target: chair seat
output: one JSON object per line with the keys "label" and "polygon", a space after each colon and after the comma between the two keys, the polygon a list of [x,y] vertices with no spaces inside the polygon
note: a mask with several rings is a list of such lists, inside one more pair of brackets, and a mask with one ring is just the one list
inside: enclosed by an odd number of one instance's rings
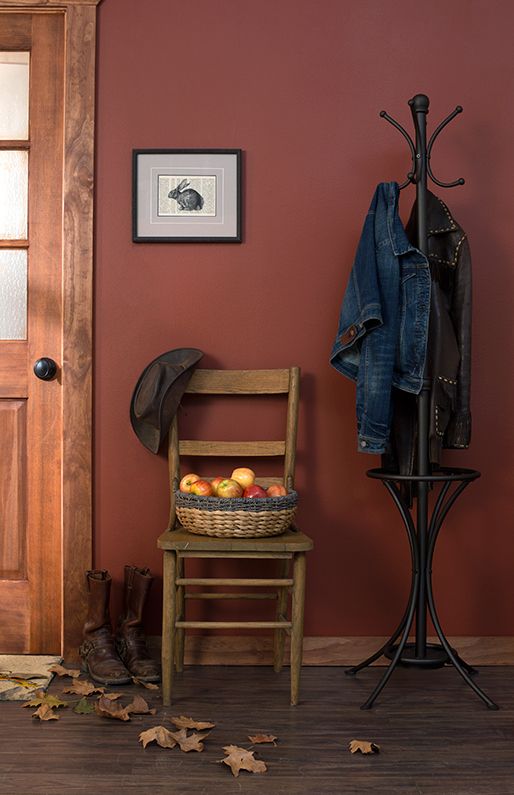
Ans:
{"label": "chair seat", "polygon": [[179,525],[172,531],[167,531],[160,536],[157,543],[158,547],[164,550],[177,551],[199,551],[212,552],[221,551],[225,553],[236,552],[242,553],[247,552],[269,552],[274,553],[288,552],[292,553],[309,551],[314,547],[311,539],[301,532],[290,529],[279,535],[260,538],[223,537],[215,537],[191,533]]}

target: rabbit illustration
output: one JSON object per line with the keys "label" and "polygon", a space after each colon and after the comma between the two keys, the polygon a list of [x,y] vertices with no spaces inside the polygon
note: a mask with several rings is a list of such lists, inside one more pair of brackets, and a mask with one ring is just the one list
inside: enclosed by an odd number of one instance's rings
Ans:
{"label": "rabbit illustration", "polygon": [[188,211],[201,210],[204,204],[204,198],[195,189],[188,187],[191,183],[185,178],[177,186],[168,193],[169,198],[176,200],[179,206],[179,210],[184,211]]}

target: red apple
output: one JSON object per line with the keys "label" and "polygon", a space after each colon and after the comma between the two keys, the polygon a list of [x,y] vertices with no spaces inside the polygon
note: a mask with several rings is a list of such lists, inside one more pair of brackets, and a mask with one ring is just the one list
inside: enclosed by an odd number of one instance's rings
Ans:
{"label": "red apple", "polygon": [[266,492],[263,488],[256,484],[253,484],[245,489],[243,493],[243,498],[266,498],[267,496]]}
{"label": "red apple", "polygon": [[267,488],[266,493],[268,497],[272,497],[283,496],[287,495],[287,490],[283,485],[279,484],[272,484]]}
{"label": "red apple", "polygon": [[231,479],[237,481],[241,486],[244,489],[254,484],[255,478],[255,473],[251,469],[244,467],[239,467],[234,469],[231,476]]}
{"label": "red apple", "polygon": [[180,482],[179,491],[186,493],[191,493],[191,487],[195,481],[201,480],[197,474],[189,473],[182,478]]}
{"label": "red apple", "polygon": [[219,484],[217,490],[217,496],[221,498],[234,498],[241,497],[243,493],[243,489],[240,484],[236,481],[232,479],[224,479]]}
{"label": "red apple", "polygon": [[192,484],[191,489],[191,493],[200,496],[213,496],[213,490],[210,483],[206,480],[198,479]]}
{"label": "red apple", "polygon": [[213,491],[214,495],[217,495],[217,490],[219,485],[225,478],[221,476],[217,476],[211,480],[211,484]]}

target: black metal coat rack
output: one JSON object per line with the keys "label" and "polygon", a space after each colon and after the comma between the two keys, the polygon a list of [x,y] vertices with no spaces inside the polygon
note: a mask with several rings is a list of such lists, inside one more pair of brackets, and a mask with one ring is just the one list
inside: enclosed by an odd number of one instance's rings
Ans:
{"label": "black metal coat rack", "polygon": [[[431,382],[425,370],[423,385],[417,400],[417,414],[418,430],[416,455],[417,475],[390,474],[381,469],[372,469],[367,472],[368,477],[382,481],[398,508],[408,535],[412,565],[412,576],[410,594],[404,614],[396,630],[378,651],[359,664],[345,671],[349,675],[354,675],[384,655],[391,660],[375,688],[361,709],[370,709],[398,664],[435,669],[451,663],[464,680],[491,710],[499,708],[481,689],[472,678],[478,672],[461,658],[449,643],[442,629],[435,606],[432,584],[432,562],[437,538],[444,520],[456,500],[468,485],[480,476],[480,472],[471,469],[440,467],[433,471],[429,459],[429,427]],[[400,190],[413,182],[416,186],[417,208],[417,248],[428,257],[427,200],[427,182],[428,176],[438,186],[448,188],[464,184],[463,178],[445,184],[434,176],[430,164],[431,153],[435,141],[442,129],[463,109],[459,106],[437,126],[427,145],[427,129],[426,118],[429,111],[429,97],[419,94],[409,100],[415,131],[415,143],[401,125],[384,111],[379,114],[398,129],[409,143],[413,166]],[[417,510],[411,509],[403,497],[399,486],[403,480],[417,485]],[[427,614],[429,614],[440,642],[432,644],[427,642]],[[432,486],[439,486],[440,490],[431,513],[429,509],[429,491]],[[415,619],[415,642],[407,642]]]}

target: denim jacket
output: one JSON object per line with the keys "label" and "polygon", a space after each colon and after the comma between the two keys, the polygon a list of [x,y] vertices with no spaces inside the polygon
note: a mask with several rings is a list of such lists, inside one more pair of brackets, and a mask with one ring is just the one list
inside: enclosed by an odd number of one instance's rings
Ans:
{"label": "denim jacket", "polygon": [[428,336],[431,282],[427,258],[409,242],[398,214],[399,187],[396,182],[378,184],[366,218],[341,308],[337,334],[330,356],[330,362],[341,373],[356,382],[356,399],[358,446],[359,451],[377,454],[385,451],[389,436],[392,417],[391,387],[418,395],[422,387]]}

